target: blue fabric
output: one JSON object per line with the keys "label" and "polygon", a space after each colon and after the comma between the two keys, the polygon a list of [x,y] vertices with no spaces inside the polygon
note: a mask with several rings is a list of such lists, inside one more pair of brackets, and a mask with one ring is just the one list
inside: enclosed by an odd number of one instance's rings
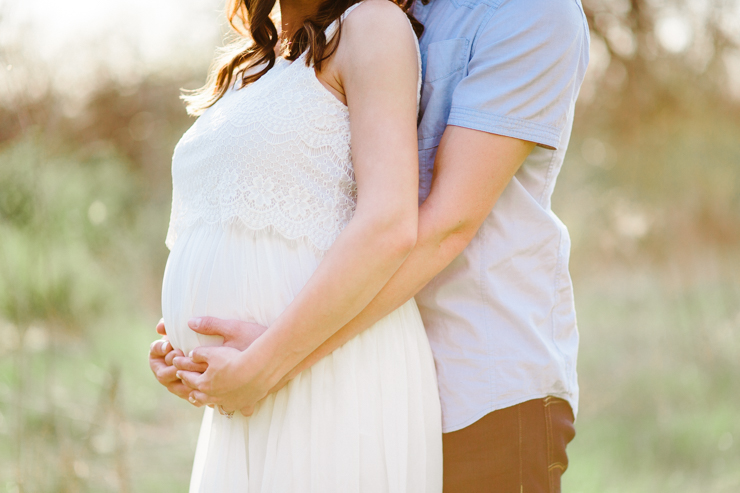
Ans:
{"label": "blue fabric", "polygon": [[[423,110],[419,128],[420,139],[427,140],[440,136],[447,124],[463,126],[532,141],[547,147],[558,148],[566,124],[570,102],[575,99],[587,64],[587,53],[582,50],[584,37],[588,32],[580,5],[574,0],[514,0],[506,1],[484,0],[433,0],[426,6],[417,3],[415,11],[426,30],[420,42],[424,80]],[[573,9],[564,9],[562,3],[572,4]],[[576,8],[581,16],[572,15]]]}

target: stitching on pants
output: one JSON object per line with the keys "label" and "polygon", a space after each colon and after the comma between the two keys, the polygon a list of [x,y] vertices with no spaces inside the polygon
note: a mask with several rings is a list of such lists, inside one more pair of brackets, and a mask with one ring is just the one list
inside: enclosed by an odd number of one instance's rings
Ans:
{"label": "stitching on pants", "polygon": [[518,421],[519,437],[519,465],[520,493],[523,493],[523,473],[522,450],[522,435],[521,412],[521,406],[517,406]]}
{"label": "stitching on pants", "polygon": [[562,470],[560,471],[565,471],[566,468],[565,465],[559,462],[555,462],[548,467],[548,471],[553,471],[551,470],[558,468]]}
{"label": "stitching on pants", "polygon": [[555,493],[555,487],[552,475],[552,469],[549,464],[550,462],[554,460],[553,453],[552,437],[552,433],[551,412],[546,401],[544,408],[544,415],[546,424],[547,446],[548,477],[549,487],[550,493]]}

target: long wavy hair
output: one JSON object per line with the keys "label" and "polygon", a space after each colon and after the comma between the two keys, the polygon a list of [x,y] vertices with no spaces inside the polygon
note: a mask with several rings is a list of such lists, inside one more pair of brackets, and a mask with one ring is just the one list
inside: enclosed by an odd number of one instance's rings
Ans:
{"label": "long wavy hair", "polygon": [[[270,15],[278,0],[230,0],[227,5],[227,19],[237,38],[222,48],[213,63],[205,86],[193,91],[183,91],[182,98],[185,102],[188,115],[198,115],[216,103],[225,93],[235,80],[241,79],[241,87],[256,81],[273,67],[276,61],[276,47],[279,37],[277,29]],[[306,65],[313,64],[317,71],[321,70],[322,65],[335,51],[341,36],[341,21],[329,47],[325,34],[326,29],[350,7],[361,0],[324,0],[315,13],[304,20],[302,26],[293,33],[287,41],[283,56],[289,60],[295,60],[306,50]],[[421,37],[423,25],[414,18],[410,11],[414,0],[389,0],[398,5],[407,15],[417,36]],[[249,70],[265,64],[259,71]]]}

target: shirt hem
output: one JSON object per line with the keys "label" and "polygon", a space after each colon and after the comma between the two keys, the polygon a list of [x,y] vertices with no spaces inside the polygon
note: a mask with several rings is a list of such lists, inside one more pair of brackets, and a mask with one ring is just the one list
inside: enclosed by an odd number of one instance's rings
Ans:
{"label": "shirt hem", "polygon": [[547,148],[556,149],[560,146],[560,132],[554,127],[520,119],[502,116],[454,105],[451,109],[447,124],[520,139],[530,141]]}
{"label": "shirt hem", "polygon": [[578,408],[575,397],[569,394],[555,393],[536,393],[525,396],[522,396],[490,405],[465,420],[451,424],[443,424],[442,429],[442,433],[448,433],[458,431],[471,425],[490,413],[532,400],[545,398],[549,396],[561,398],[568,402],[573,412],[575,418],[577,418]]}

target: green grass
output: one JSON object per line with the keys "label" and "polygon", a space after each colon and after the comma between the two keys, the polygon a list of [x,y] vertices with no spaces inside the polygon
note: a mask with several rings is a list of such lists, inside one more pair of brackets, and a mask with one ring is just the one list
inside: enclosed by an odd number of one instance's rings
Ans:
{"label": "green grass", "polygon": [[[671,269],[643,266],[612,272],[604,272],[594,278],[575,279],[581,336],[579,367],[582,406],[577,425],[577,436],[569,451],[571,466],[564,478],[564,492],[732,492],[740,490],[740,424],[737,418],[740,407],[740,382],[736,377],[740,343],[740,286],[736,266],[740,264],[740,255],[721,257],[708,252],[679,268],[675,263]],[[704,274],[693,279],[686,272],[695,272],[703,265]],[[711,270],[712,259],[720,264]]]}

